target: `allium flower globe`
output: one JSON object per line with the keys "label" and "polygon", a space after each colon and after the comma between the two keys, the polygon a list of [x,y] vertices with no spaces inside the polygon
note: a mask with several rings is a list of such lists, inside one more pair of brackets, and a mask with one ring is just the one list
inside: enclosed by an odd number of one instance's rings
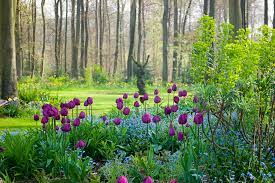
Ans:
{"label": "allium flower globe", "polygon": [[174,101],[177,105],[179,103],[180,99],[178,96],[174,96]]}
{"label": "allium flower globe", "polygon": [[194,123],[198,125],[203,123],[203,115],[201,113],[197,113],[194,117]]}
{"label": "allium flower globe", "polygon": [[69,132],[71,130],[71,126],[70,123],[64,123],[61,129],[63,132]]}
{"label": "allium flower globe", "polygon": [[118,176],[117,183],[128,183],[128,181],[127,177],[123,176],[120,176],[119,178]]}
{"label": "allium flower globe", "polygon": [[120,125],[122,121],[120,117],[119,119],[118,117],[113,120],[113,121],[115,124],[116,125]]}
{"label": "allium flower globe", "polygon": [[161,119],[159,115],[155,115],[152,119],[153,122],[156,123],[160,122],[161,120]]}
{"label": "allium flower globe", "polygon": [[175,137],[176,133],[174,127],[172,123],[170,123],[169,130],[169,136],[173,137],[174,135]]}
{"label": "allium flower globe", "polygon": [[172,93],[172,89],[170,88],[168,88],[167,91],[167,93]]}
{"label": "allium flower globe", "polygon": [[172,86],[172,90],[175,91],[177,91],[177,85],[174,83]]}
{"label": "allium flower globe", "polygon": [[123,114],[125,115],[129,115],[130,113],[130,108],[126,107],[123,109]]}
{"label": "allium flower globe", "polygon": [[117,108],[118,110],[122,110],[123,108],[123,103],[119,102],[117,104]]}
{"label": "allium flower globe", "polygon": [[148,176],[144,178],[143,183],[153,183],[153,179],[149,176]]}
{"label": "allium flower globe", "polygon": [[39,119],[39,115],[35,114],[33,118],[34,118],[35,121],[38,121]]}
{"label": "allium flower globe", "polygon": [[83,111],[82,110],[79,114],[79,118],[82,119],[86,118],[85,117],[85,112]]}
{"label": "allium flower globe", "polygon": [[139,93],[137,92],[135,92],[133,96],[134,96],[135,100],[136,99],[139,97]]}
{"label": "allium flower globe", "polygon": [[184,137],[184,136],[183,132],[178,132],[178,141],[183,141]]}
{"label": "allium flower globe", "polygon": [[44,124],[48,123],[48,119],[49,120],[47,116],[44,116],[43,118],[42,116],[41,123]]}
{"label": "allium flower globe", "polygon": [[175,113],[176,112],[178,111],[178,105],[174,105],[172,106],[171,107],[171,112]]}
{"label": "allium flower globe", "polygon": [[147,124],[151,122],[151,115],[149,113],[145,113],[142,117],[142,121],[143,123],[147,123]]}
{"label": "allium flower globe", "polygon": [[67,116],[68,114],[68,109],[64,107],[64,108],[61,109],[60,114],[63,116]]}
{"label": "allium flower globe", "polygon": [[73,123],[74,128],[75,127],[78,127],[80,124],[80,118],[76,118]]}
{"label": "allium flower globe", "polygon": [[166,115],[170,115],[171,113],[172,112],[170,107],[168,106],[167,105],[164,109],[165,116]]}
{"label": "allium flower globe", "polygon": [[157,89],[154,90],[154,95],[158,95],[159,94],[159,90]]}
{"label": "allium flower globe", "polygon": [[135,101],[134,103],[134,107],[138,108],[139,106],[140,108],[140,105],[138,101]]}
{"label": "allium flower globe", "polygon": [[86,145],[85,141],[81,140],[80,140],[76,143],[75,147],[79,149],[81,149],[85,147]]}
{"label": "allium flower globe", "polygon": [[158,95],[154,97],[154,103],[156,103],[157,104],[161,102],[161,99]]}
{"label": "allium flower globe", "polygon": [[123,99],[127,99],[128,98],[128,94],[126,93],[123,94]]}
{"label": "allium flower globe", "polygon": [[188,118],[188,114],[184,113],[185,114],[181,114],[178,118],[178,121],[180,125],[183,125],[187,123]]}

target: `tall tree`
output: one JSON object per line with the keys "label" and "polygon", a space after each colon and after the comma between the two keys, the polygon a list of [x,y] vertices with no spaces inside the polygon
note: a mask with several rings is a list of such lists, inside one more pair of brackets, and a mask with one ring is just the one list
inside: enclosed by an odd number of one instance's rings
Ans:
{"label": "tall tree", "polygon": [[85,16],[85,45],[84,56],[85,68],[87,68],[88,62],[88,55],[89,39],[89,33],[88,20],[89,22],[88,18],[89,4],[89,0],[86,0]]}
{"label": "tall tree", "polygon": [[141,49],[142,33],[142,19],[141,21],[142,15],[142,0],[138,0],[138,6],[139,4],[138,9],[138,38],[137,53],[137,62],[140,62],[141,60]]}
{"label": "tall tree", "polygon": [[45,50],[45,46],[46,30],[45,19],[44,10],[45,0],[41,0],[41,8],[42,20],[43,24],[42,22],[43,32],[42,30],[43,34],[42,47],[41,60],[40,73],[40,77],[43,77],[44,71],[44,66]]}
{"label": "tall tree", "polygon": [[115,47],[114,60],[113,75],[113,77],[116,73],[117,67],[118,58],[119,50],[119,34],[120,18],[120,0],[117,0],[117,10],[116,25],[116,43]]}
{"label": "tall tree", "polygon": [[18,79],[20,79],[22,75],[22,68],[21,64],[22,66],[21,57],[21,31],[20,27],[21,23],[21,12],[20,8],[21,8],[20,4],[20,0],[17,0],[16,11],[16,22],[15,26],[16,28],[15,32],[16,46],[16,65],[17,75]]}
{"label": "tall tree", "polygon": [[264,24],[267,25],[268,25],[268,0],[264,0]]}
{"label": "tall tree", "polygon": [[178,60],[178,4],[177,0],[174,0],[174,40],[173,44],[174,48],[173,49],[173,65],[172,80],[175,81],[177,77],[177,72],[178,62],[177,58]]}
{"label": "tall tree", "polygon": [[241,0],[241,9],[242,23],[242,28],[246,28],[247,27],[246,14],[247,9],[246,11],[246,9],[247,5],[246,7],[247,0]]}
{"label": "tall tree", "polygon": [[129,47],[127,63],[127,79],[128,81],[132,78],[133,74],[133,60],[132,60],[134,48],[135,35],[136,17],[136,0],[132,0],[131,2],[130,19],[130,24],[129,41]]}
{"label": "tall tree", "polygon": [[230,0],[229,3],[229,17],[230,23],[234,25],[234,28],[235,36],[237,32],[242,26],[241,13],[240,0]]}
{"label": "tall tree", "polygon": [[77,0],[77,7],[76,22],[76,27],[75,42],[75,51],[74,49],[76,62],[77,63],[76,66],[77,70],[72,72],[77,72],[77,73],[75,73],[77,79],[78,77],[78,63],[79,52],[80,36],[80,30],[81,32],[80,28],[81,28],[80,26],[81,22],[80,18],[81,20],[81,1],[83,0]]}
{"label": "tall tree", "polygon": [[35,53],[36,37],[36,0],[32,0],[32,55],[31,70],[31,76],[34,77],[35,67]]}
{"label": "tall tree", "polygon": [[62,35],[63,19],[63,5],[62,1],[64,0],[60,0],[59,3],[59,15],[60,13],[59,17],[58,30],[59,28],[58,33],[58,54],[60,67],[59,70],[59,74],[60,76],[60,71],[62,71],[62,62],[61,64],[62,56],[61,52],[62,42]]}
{"label": "tall tree", "polygon": [[0,98],[6,99],[12,96],[16,96],[17,94],[17,86],[16,88],[17,83],[16,72],[16,55],[15,36],[15,32],[16,10],[16,0],[11,0],[5,1],[7,0],[3,1],[0,1],[0,57]]}
{"label": "tall tree", "polygon": [[67,72],[67,37],[68,33],[67,35],[68,27],[68,0],[66,0],[65,16],[65,31],[64,35],[65,33],[64,37],[65,35],[64,42],[64,71],[66,75]]}
{"label": "tall tree", "polygon": [[210,5],[209,16],[213,17],[214,18],[215,18],[216,10],[216,0],[210,0]]}
{"label": "tall tree", "polygon": [[72,0],[71,3],[72,8],[71,19],[71,34],[72,56],[71,72],[71,76],[74,78],[78,78],[78,46],[76,41],[75,24],[75,0]]}
{"label": "tall tree", "polygon": [[274,6],[273,10],[274,8],[273,15],[273,27],[275,30],[275,0],[273,2],[273,8]]}
{"label": "tall tree", "polygon": [[163,18],[162,22],[163,36],[163,59],[162,74],[162,78],[163,82],[167,82],[168,80],[168,18],[169,4],[167,0],[163,0],[164,6]]}
{"label": "tall tree", "polygon": [[203,10],[203,14],[206,15],[208,14],[208,4],[209,4],[208,0],[204,0]]}
{"label": "tall tree", "polygon": [[99,61],[98,57],[99,43],[99,30],[98,21],[99,23],[98,19],[99,15],[98,17],[99,14],[98,11],[99,13],[98,8],[99,10],[98,5],[98,0],[96,0],[95,3],[96,3],[95,6],[95,32],[96,30],[95,39],[95,46],[96,46],[94,50],[95,50],[95,62],[97,65]]}
{"label": "tall tree", "polygon": [[84,5],[84,1],[82,0],[80,0],[81,14],[81,36],[80,40],[81,38],[80,45],[81,43],[80,48],[80,74],[83,78],[84,77],[85,65],[84,56],[85,58],[85,33],[84,35],[85,29],[85,16]]}
{"label": "tall tree", "polygon": [[59,76],[59,66],[60,62],[59,51],[58,52],[59,46],[59,42],[58,44],[59,36],[59,30],[58,32],[59,28],[58,29],[59,21],[59,1],[61,0],[55,0],[54,4],[55,16],[55,46],[54,44],[55,52],[55,75],[58,76]]}

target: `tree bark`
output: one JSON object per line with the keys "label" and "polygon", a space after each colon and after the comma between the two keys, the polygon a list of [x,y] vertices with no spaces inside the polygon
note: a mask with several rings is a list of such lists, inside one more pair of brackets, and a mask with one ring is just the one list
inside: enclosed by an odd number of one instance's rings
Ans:
{"label": "tree bark", "polygon": [[71,74],[72,78],[78,78],[78,47],[76,39],[75,26],[75,0],[72,0],[72,7],[71,24],[71,35],[72,39],[71,37],[72,45],[72,59],[71,70]]}
{"label": "tree bark", "polygon": [[186,24],[187,22],[187,17],[188,15],[192,4],[192,0],[190,0],[187,8],[185,13],[184,18],[182,29],[182,34],[185,35]]}
{"label": "tree bark", "polygon": [[22,75],[22,71],[21,68],[22,70],[21,53],[21,31],[20,29],[21,21],[20,17],[21,19],[20,13],[21,15],[20,4],[20,0],[17,0],[16,17],[16,23],[15,25],[16,29],[15,33],[16,39],[16,66],[17,74],[17,78],[20,79]]}
{"label": "tree bark", "polygon": [[104,0],[99,0],[99,19],[100,17],[99,24],[99,63],[102,70],[104,66],[103,63],[103,49],[104,33]]}
{"label": "tree bark", "polygon": [[114,57],[114,61],[113,74],[113,78],[115,74],[116,74],[117,66],[118,59],[119,47],[119,34],[120,18],[120,0],[117,0],[117,14],[116,29],[116,43]]}
{"label": "tree bark", "polygon": [[35,67],[35,51],[36,35],[36,0],[32,0],[32,60],[31,64],[32,62],[31,67],[31,77],[34,77]]}
{"label": "tree bark", "polygon": [[67,73],[67,39],[68,23],[68,0],[66,0],[65,20],[65,31],[64,35],[65,33],[64,44],[64,71],[66,75]]}
{"label": "tree bark", "polygon": [[273,2],[273,8],[274,6],[273,10],[274,8],[273,15],[273,27],[275,30],[275,0]]}
{"label": "tree bark", "polygon": [[98,0],[96,0],[95,15],[95,29],[96,33],[95,38],[95,46],[96,44],[95,53],[95,63],[98,64],[99,64],[98,54],[99,46],[99,33],[98,18]]}
{"label": "tree bark", "polygon": [[60,11],[59,21],[58,25],[59,23],[58,41],[58,54],[60,67],[59,70],[58,75],[59,77],[62,70],[62,62],[61,64],[62,59],[62,55],[61,51],[62,45],[62,34],[63,18],[63,5],[62,1],[64,0],[60,0],[59,3],[60,3],[59,8],[60,8],[59,12]]}
{"label": "tree bark", "polygon": [[59,63],[60,65],[59,56],[58,48],[59,46],[58,40],[59,38],[59,30],[58,32],[59,28],[58,29],[59,21],[59,16],[58,12],[59,8],[59,1],[61,0],[55,0],[54,6],[55,14],[55,67],[56,65],[55,70],[55,74],[58,78],[59,74]]}
{"label": "tree bark", "polygon": [[133,75],[133,60],[132,60],[134,48],[135,34],[136,16],[136,0],[132,0],[131,2],[130,19],[130,25],[129,42],[129,47],[127,63],[127,80],[130,81]]}
{"label": "tree bark", "polygon": [[210,7],[209,16],[210,16],[214,18],[215,18],[216,10],[216,0],[210,0]]}
{"label": "tree bark", "polygon": [[82,0],[80,0],[81,14],[81,39],[80,56],[80,74],[83,78],[85,73],[84,70],[85,72],[85,63],[84,59],[85,55],[85,38],[84,40],[85,36],[84,34],[85,28],[85,16],[84,5],[84,1]]}
{"label": "tree bark", "polygon": [[268,0],[264,0],[264,24],[267,25],[268,25]]}
{"label": "tree bark", "polygon": [[10,97],[17,96],[17,89],[16,84],[17,86],[16,65],[16,56],[15,33],[16,10],[16,0],[11,0],[5,1],[7,0],[3,1],[0,1],[0,57],[0,98],[7,99]]}
{"label": "tree bark", "polygon": [[42,0],[41,3],[41,8],[42,20],[43,24],[42,22],[43,31],[42,29],[43,35],[42,47],[41,60],[40,73],[40,77],[43,78],[44,70],[44,66],[45,50],[45,44],[46,32],[45,19],[44,10],[45,0]]}
{"label": "tree bark", "polygon": [[246,2],[247,4],[246,0],[241,0],[241,9],[242,23],[242,28],[247,28],[246,15]]}
{"label": "tree bark", "polygon": [[208,4],[209,4],[208,0],[204,0],[203,13],[204,15],[208,15]]}
{"label": "tree bark", "polygon": [[167,82],[168,80],[168,18],[169,4],[167,0],[163,0],[164,6],[163,18],[162,22],[163,34],[163,59],[162,74],[162,78],[163,82]]}
{"label": "tree bark", "polygon": [[174,38],[173,47],[174,45],[173,52],[173,65],[172,80],[175,81],[176,81],[177,77],[177,73],[178,61],[177,59],[178,55],[178,4],[177,0],[174,0]]}
{"label": "tree bark", "polygon": [[86,4],[85,17],[85,45],[84,56],[85,68],[87,68],[88,64],[88,55],[89,39],[89,34],[88,19],[89,4],[89,0],[86,0]]}
{"label": "tree bark", "polygon": [[138,0],[138,6],[139,4],[138,9],[138,38],[137,53],[137,62],[139,62],[140,64],[141,58],[141,49],[142,33],[142,22],[141,18],[142,14],[142,8],[141,10],[142,4],[142,0]]}
{"label": "tree bark", "polygon": [[229,3],[229,13],[230,23],[234,25],[234,30],[236,36],[238,30],[242,27],[241,14],[240,0],[230,0]]}

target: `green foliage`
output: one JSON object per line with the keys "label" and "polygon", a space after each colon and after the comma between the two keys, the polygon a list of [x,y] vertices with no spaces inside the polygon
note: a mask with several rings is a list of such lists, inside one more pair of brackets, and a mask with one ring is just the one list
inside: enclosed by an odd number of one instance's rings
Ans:
{"label": "green foliage", "polygon": [[104,71],[101,67],[97,65],[93,65],[92,70],[92,78],[95,83],[99,83],[103,84],[108,82],[109,81],[108,77],[108,73]]}

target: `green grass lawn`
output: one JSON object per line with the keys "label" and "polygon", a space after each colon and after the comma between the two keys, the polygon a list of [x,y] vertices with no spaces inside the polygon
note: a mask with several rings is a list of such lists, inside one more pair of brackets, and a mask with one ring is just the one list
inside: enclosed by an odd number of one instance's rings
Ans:
{"label": "green grass lawn", "polygon": [[[57,96],[63,100],[64,102],[72,99],[75,97],[80,98],[82,103],[89,96],[93,97],[94,101],[93,110],[96,115],[100,115],[109,112],[115,105],[115,99],[122,96],[125,92],[129,94],[129,98],[133,98],[132,94],[138,90],[134,87],[129,87],[127,88],[123,87],[119,88],[117,87],[111,88],[113,87],[104,87],[78,88],[69,88],[62,90],[56,91],[58,90],[51,90],[50,93],[53,96]],[[35,127],[36,123],[32,119],[33,114],[29,114],[29,117],[17,118],[0,118],[0,130],[7,129],[24,128]],[[166,87],[149,86],[147,89],[147,93],[152,97],[149,97],[151,104],[152,102],[154,89],[157,88],[161,91],[160,96],[167,100]],[[189,90],[190,87],[184,86],[182,88]],[[40,128],[40,124],[38,121],[38,125]]]}

